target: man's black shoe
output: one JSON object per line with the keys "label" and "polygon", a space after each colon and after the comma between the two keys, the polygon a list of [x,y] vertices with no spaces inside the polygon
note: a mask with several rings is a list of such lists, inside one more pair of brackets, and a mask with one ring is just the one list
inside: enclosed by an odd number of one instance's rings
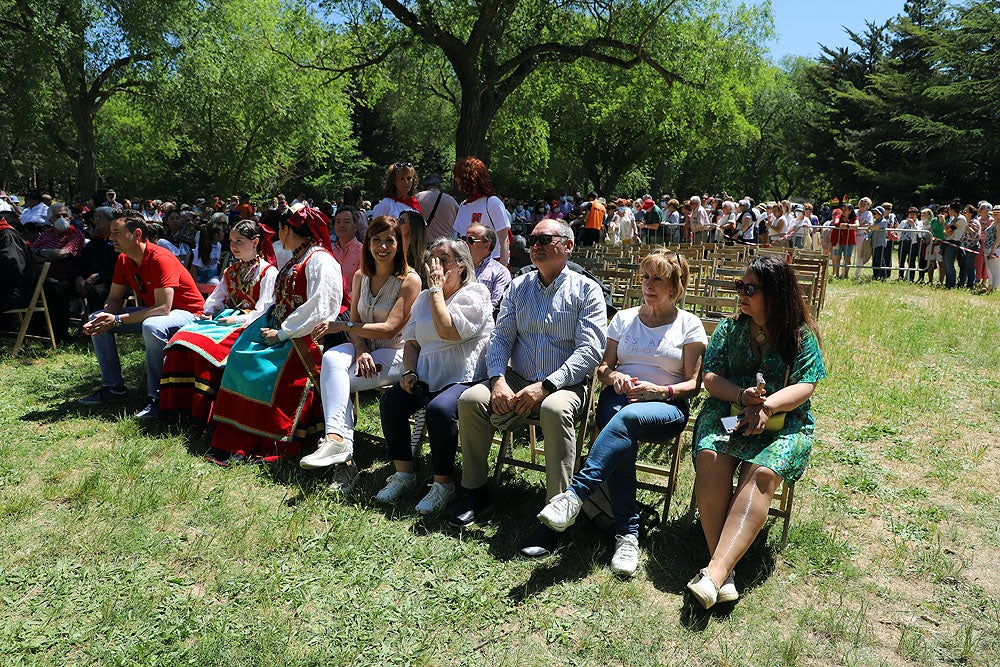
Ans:
{"label": "man's black shoe", "polygon": [[448,521],[449,525],[456,528],[465,527],[484,519],[492,513],[494,507],[491,495],[485,486],[474,490],[463,489],[464,493],[456,511]]}
{"label": "man's black shoe", "polygon": [[558,545],[559,539],[559,534],[546,525],[540,524],[535,529],[528,537],[525,541],[520,550],[520,554],[524,557],[533,559],[546,557],[555,551]]}

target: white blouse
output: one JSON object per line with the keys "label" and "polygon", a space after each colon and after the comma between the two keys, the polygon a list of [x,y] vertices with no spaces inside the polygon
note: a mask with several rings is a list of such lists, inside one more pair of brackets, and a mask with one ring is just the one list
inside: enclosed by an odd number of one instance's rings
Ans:
{"label": "white blouse", "polygon": [[[234,320],[239,324],[253,321],[265,313],[268,308],[274,303],[274,288],[278,271],[273,265],[268,264],[265,260],[258,258],[260,269],[263,273],[260,279],[260,296],[255,308],[250,313],[234,316]],[[207,314],[214,316],[224,309],[228,295],[228,288],[224,276],[207,299],[203,310]]]}
{"label": "white blouse", "polygon": [[306,301],[287,316],[279,329],[278,338],[283,341],[308,335],[318,322],[334,320],[338,316],[343,294],[343,285],[340,265],[329,252],[321,249],[315,251],[305,267],[306,287]]}
{"label": "white blouse", "polygon": [[494,327],[489,289],[479,283],[471,283],[461,288],[446,301],[452,321],[461,338],[457,341],[445,341],[439,337],[433,323],[429,292],[425,290],[418,295],[411,309],[411,316],[402,333],[404,340],[416,342],[421,346],[416,368],[419,379],[426,382],[432,392],[439,391],[451,384],[459,382],[469,382],[486,379],[485,351]]}

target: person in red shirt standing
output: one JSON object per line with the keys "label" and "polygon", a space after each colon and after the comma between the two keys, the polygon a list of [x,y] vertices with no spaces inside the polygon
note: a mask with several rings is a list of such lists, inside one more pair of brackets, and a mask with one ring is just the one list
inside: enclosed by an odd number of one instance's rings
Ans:
{"label": "person in red shirt standing", "polygon": [[[83,328],[84,333],[93,337],[95,351],[101,371],[102,385],[97,392],[79,400],[79,404],[91,406],[123,400],[127,395],[115,338],[115,333],[141,333],[145,344],[148,400],[146,407],[135,416],[141,420],[159,417],[158,399],[165,345],[174,333],[200,315],[204,306],[204,300],[190,274],[170,251],[146,240],[147,230],[146,222],[137,211],[117,212],[111,223],[110,239],[119,254],[109,295],[103,310],[93,313]],[[131,288],[141,305],[137,307],[123,307],[127,288]]]}

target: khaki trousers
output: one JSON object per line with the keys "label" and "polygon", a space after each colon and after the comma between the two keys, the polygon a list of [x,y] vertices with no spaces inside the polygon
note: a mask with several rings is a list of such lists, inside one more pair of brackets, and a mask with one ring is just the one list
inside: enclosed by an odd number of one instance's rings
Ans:
{"label": "khaki trousers", "polygon": [[[539,419],[544,440],[546,475],[546,501],[566,490],[573,474],[577,456],[575,421],[584,402],[585,382],[555,391],[543,399],[538,414],[528,416]],[[489,454],[495,430],[512,428],[525,422],[516,412],[502,415],[492,414],[490,407],[491,392],[488,381],[471,387],[462,394],[458,403],[459,436],[462,453],[462,488],[476,489],[484,486],[488,480],[490,463]],[[508,368],[504,378],[515,393],[532,383]]]}

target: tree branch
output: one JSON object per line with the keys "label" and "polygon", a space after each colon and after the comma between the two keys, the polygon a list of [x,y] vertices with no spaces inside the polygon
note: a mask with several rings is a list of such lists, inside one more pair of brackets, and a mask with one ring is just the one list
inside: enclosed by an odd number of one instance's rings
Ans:
{"label": "tree branch", "polygon": [[91,99],[98,100],[102,95],[102,88],[110,77],[115,73],[127,66],[134,63],[151,61],[153,57],[152,54],[144,53],[132,54],[117,59],[104,68],[95,78],[90,87],[88,92]]}
{"label": "tree branch", "polygon": [[291,63],[299,68],[335,74],[329,81],[334,81],[347,74],[363,70],[371,66],[381,64],[395,51],[399,48],[399,42],[390,42],[383,52],[367,59],[345,67],[332,67],[325,65],[301,62],[290,54],[275,47],[268,37],[266,46],[270,51],[286,59]]}

